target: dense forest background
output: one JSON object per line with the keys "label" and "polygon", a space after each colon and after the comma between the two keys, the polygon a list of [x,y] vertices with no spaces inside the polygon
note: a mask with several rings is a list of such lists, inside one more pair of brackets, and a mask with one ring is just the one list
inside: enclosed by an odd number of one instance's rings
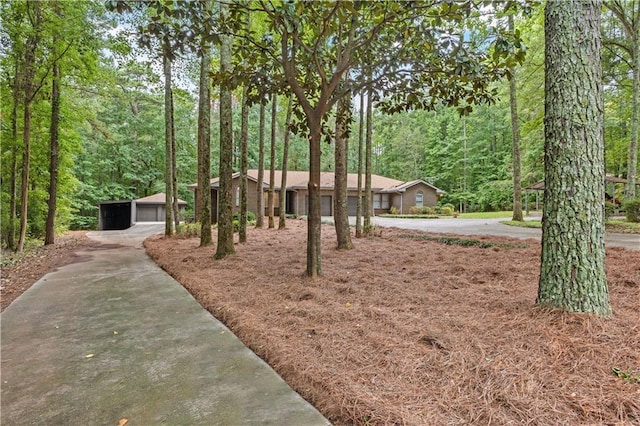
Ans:
{"label": "dense forest background", "polygon": [[[165,190],[164,100],[161,57],[155,51],[137,46],[134,26],[120,15],[107,11],[102,2],[85,0],[40,2],[35,10],[26,0],[2,1],[0,34],[2,173],[1,217],[3,246],[18,227],[10,217],[19,217],[20,196],[27,163],[28,210],[27,235],[35,239],[44,237],[51,183],[50,161],[54,152],[58,160],[56,229],[94,229],[97,225],[97,205],[100,201],[139,198]],[[508,80],[495,84],[500,96],[494,104],[476,106],[469,115],[462,117],[456,109],[442,106],[434,111],[404,111],[389,115],[376,108],[373,114],[372,172],[402,180],[423,179],[448,192],[443,201],[470,210],[510,210],[513,196],[512,139]],[[637,61],[636,44],[628,36],[622,16],[604,8],[602,24],[604,48],[606,173],[626,178],[629,146],[633,125],[633,68]],[[541,5],[515,23],[527,48],[526,58],[515,74],[521,140],[522,182],[523,188],[544,178],[544,31]],[[199,57],[185,53],[174,60],[174,104],[178,197],[194,206],[193,193],[186,186],[197,181],[197,132]],[[308,139],[303,133],[292,136],[288,162],[289,170],[308,170]],[[248,168],[258,168],[259,106],[253,105],[249,110]],[[219,175],[218,91],[214,85],[212,93],[211,177]],[[283,98],[278,101],[276,165],[281,163],[287,101]],[[614,2],[636,28],[638,15],[635,2]],[[234,92],[234,143],[240,140],[240,90]],[[333,169],[333,146],[330,139],[323,143],[322,169]],[[350,172],[357,171],[357,143],[351,143],[348,166]],[[58,147],[52,148],[52,122],[58,122]],[[234,147],[234,172],[239,169],[239,147]],[[212,57],[213,69],[219,67],[219,52],[214,49]],[[359,135],[359,121],[354,119],[350,134]],[[25,163],[25,144],[29,144],[29,161]],[[355,119],[360,100],[354,97]],[[30,133],[24,135],[28,118]],[[58,104],[58,116],[52,113]]]}

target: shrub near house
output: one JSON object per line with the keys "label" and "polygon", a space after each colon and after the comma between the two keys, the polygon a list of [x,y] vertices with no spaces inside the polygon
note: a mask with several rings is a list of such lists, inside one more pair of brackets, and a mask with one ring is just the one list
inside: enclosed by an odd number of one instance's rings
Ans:
{"label": "shrub near house", "polygon": [[624,208],[626,212],[626,219],[630,222],[640,222],[640,198],[635,198],[637,199],[628,200],[623,203]]}

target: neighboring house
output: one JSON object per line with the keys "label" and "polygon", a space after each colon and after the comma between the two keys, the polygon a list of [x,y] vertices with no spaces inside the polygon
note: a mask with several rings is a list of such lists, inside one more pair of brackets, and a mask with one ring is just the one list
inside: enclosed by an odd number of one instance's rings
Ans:
{"label": "neighboring house", "polygon": [[[98,230],[117,230],[126,229],[138,222],[165,222],[165,211],[166,197],[165,193],[158,193],[153,195],[134,200],[126,200],[110,201],[99,203],[99,209]],[[184,211],[187,205],[187,201],[178,200],[179,210]]]}
{"label": "neighboring house", "polygon": [[[614,204],[620,204],[620,200],[616,194],[618,193],[622,193],[627,182],[626,179],[617,177],[606,173],[604,180],[605,182],[605,200]],[[541,180],[524,188],[526,192],[536,191],[536,196],[535,207],[538,211],[540,202],[539,197],[539,192],[545,190],[545,181]],[[640,181],[635,185],[640,187]],[[528,204],[525,208],[528,210]],[[525,201],[528,203],[528,199]]]}
{"label": "neighboring house", "polygon": [[[412,206],[435,206],[439,198],[445,192],[422,180],[405,182],[377,175],[372,175],[372,205],[375,215],[389,212],[392,207],[396,207],[401,214],[408,214]],[[308,187],[309,173],[305,171],[287,171],[286,203],[286,214],[306,215],[308,210]],[[334,172],[323,172],[320,177],[321,211],[321,216],[333,216],[333,206]],[[257,210],[257,180],[258,170],[248,170],[247,201],[248,210],[255,214]],[[357,204],[357,174],[349,173],[347,180],[348,214],[355,217]],[[215,178],[210,180],[212,222],[217,223],[219,178]],[[239,212],[240,196],[239,190],[240,173],[234,173],[232,177],[232,188],[233,212]],[[274,215],[279,215],[279,195],[282,172],[276,169],[275,174]],[[263,187],[261,193],[264,198],[264,215],[268,214],[267,205],[269,182],[269,170],[265,170]],[[198,203],[197,184],[188,185],[196,193],[195,211],[197,216],[200,210]],[[364,187],[364,175],[361,183]]]}

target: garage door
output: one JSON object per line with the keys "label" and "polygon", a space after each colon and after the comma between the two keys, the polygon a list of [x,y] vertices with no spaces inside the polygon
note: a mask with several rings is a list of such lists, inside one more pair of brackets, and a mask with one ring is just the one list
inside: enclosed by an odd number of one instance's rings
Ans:
{"label": "garage door", "polygon": [[[321,196],[321,216],[332,216],[332,196],[328,195],[324,195],[326,196]],[[305,204],[307,215],[309,211],[309,197],[308,194],[305,198]]]}
{"label": "garage door", "polygon": [[349,216],[356,216],[357,210],[357,203],[358,197],[356,196],[348,196],[348,203],[347,207]]}
{"label": "garage door", "polygon": [[136,222],[158,222],[162,220],[158,216],[158,207],[155,205],[149,205],[145,206],[145,205],[138,204],[136,207]]}
{"label": "garage door", "polygon": [[328,196],[321,196],[321,215],[324,216],[332,216],[332,196],[326,195]]}

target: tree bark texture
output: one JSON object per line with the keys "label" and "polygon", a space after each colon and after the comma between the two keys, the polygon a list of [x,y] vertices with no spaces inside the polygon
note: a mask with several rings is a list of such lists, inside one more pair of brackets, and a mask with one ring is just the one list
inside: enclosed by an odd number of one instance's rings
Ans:
{"label": "tree bark texture", "polygon": [[241,119],[240,148],[240,180],[239,184],[240,192],[240,210],[239,233],[239,242],[243,243],[247,241],[247,192],[248,180],[247,176],[248,162],[248,127],[249,115],[248,92],[248,87],[244,86],[242,96]]}
{"label": "tree bark texture", "polygon": [[[515,221],[523,221],[522,202],[521,171],[520,138],[518,115],[517,91],[516,82],[516,70],[513,66],[510,70],[511,76],[509,83],[510,105],[510,111],[512,135],[512,156],[513,178],[513,214],[512,219]],[[508,19],[509,31],[514,32],[513,16],[509,15]]]}
{"label": "tree bark texture", "polygon": [[210,171],[211,166],[210,159],[210,133],[211,127],[210,116],[211,112],[210,97],[210,80],[209,76],[211,57],[208,50],[204,50],[201,60],[200,69],[199,92],[198,119],[198,191],[199,221],[201,225],[200,240],[200,246],[204,247],[212,245],[211,221],[211,216]]}
{"label": "tree bark texture", "polygon": [[[234,253],[232,211],[233,137],[232,118],[232,89],[229,82],[226,78],[220,85],[220,155],[219,170],[220,182],[218,199],[219,203],[218,238],[215,258],[220,259]],[[223,75],[231,71],[231,40],[229,36],[222,36],[220,51],[220,70]],[[220,12],[221,16],[228,14],[228,5],[220,2]]]}
{"label": "tree bark texture", "polygon": [[310,131],[309,140],[310,146],[308,194],[309,192],[307,231],[308,229],[307,242],[307,275],[313,278],[322,275],[321,252],[321,202],[320,185],[321,163],[321,116],[307,117]]}
{"label": "tree bark texture", "polygon": [[264,225],[264,197],[263,193],[264,173],[265,142],[265,121],[266,107],[263,99],[260,104],[259,115],[259,152],[258,165],[257,188],[257,195],[256,228],[262,228]]}
{"label": "tree bark texture", "polygon": [[24,72],[23,91],[24,91],[23,132],[23,149],[21,185],[20,231],[17,249],[18,253],[23,251],[26,238],[28,206],[28,194],[30,163],[30,144],[31,122],[32,115],[31,106],[36,91],[34,87],[35,69],[36,52],[39,42],[39,34],[41,21],[42,19],[40,9],[39,2],[31,2],[26,5],[33,7],[34,22],[32,22],[33,27],[33,31],[29,36],[26,43],[26,48],[23,68]]}
{"label": "tree bark texture", "polygon": [[545,9],[545,185],[542,238],[541,270],[537,302],[571,311],[592,313],[605,316],[611,314],[604,262],[604,157],[602,71],[600,61],[601,46],[600,29],[600,11],[602,4],[600,0],[587,0],[568,2],[561,0],[549,0]]}
{"label": "tree bark texture", "polygon": [[362,183],[363,163],[362,159],[364,147],[364,110],[365,106],[364,97],[364,91],[360,95],[359,127],[358,149],[357,172],[357,196],[356,219],[356,229],[355,233],[357,239],[363,237],[362,226]]}
{"label": "tree bark texture", "polygon": [[171,63],[166,52],[163,55],[163,67],[165,82],[164,92],[165,110],[164,112],[165,116],[165,191],[166,195],[165,210],[165,235],[169,236],[173,234],[173,205],[172,201],[173,189],[172,145],[172,94],[171,71]]}
{"label": "tree bark texture", "polygon": [[632,87],[632,122],[631,137],[628,148],[627,169],[627,183],[625,188],[626,198],[631,199],[635,198],[638,194],[636,192],[638,157],[638,139],[640,115],[639,108],[640,110],[640,24],[637,19],[640,19],[640,1],[637,4],[638,9],[635,15],[636,19],[633,26],[634,33],[631,38],[633,49],[632,61],[633,66],[632,73],[633,78]]}
{"label": "tree bark texture", "polygon": [[371,180],[372,166],[371,162],[372,152],[372,97],[370,91],[367,95],[366,127],[365,150],[365,187],[363,201],[363,211],[364,215],[363,232],[363,236],[373,236],[372,211],[372,196],[371,192],[372,188]]}
{"label": "tree bark texture", "polygon": [[17,165],[18,153],[18,105],[20,101],[20,72],[19,61],[16,60],[12,85],[13,102],[11,115],[12,139],[11,160],[10,193],[9,222],[7,228],[7,232],[6,239],[8,248],[11,250],[16,250],[15,232],[15,228],[17,217],[17,189],[18,169]]}
{"label": "tree bark texture", "polygon": [[[49,190],[48,209],[45,227],[45,234],[44,245],[55,244],[55,219],[57,207],[58,158],[59,138],[60,100],[60,93],[59,86],[60,74],[59,65],[56,60],[52,67],[51,111],[50,134],[50,153],[49,176]],[[54,46],[56,41],[54,38]]]}
{"label": "tree bark texture", "polygon": [[171,100],[170,104],[171,108],[171,145],[172,143],[171,156],[172,178],[173,179],[172,186],[173,193],[171,198],[172,204],[174,224],[175,225],[174,229],[176,230],[179,228],[180,222],[178,199],[177,169],[177,147],[175,125],[174,103],[173,96],[173,91],[171,91]]}
{"label": "tree bark texture", "polygon": [[288,161],[290,138],[291,133],[289,127],[291,123],[293,105],[293,101],[292,97],[289,97],[285,122],[285,128],[281,174],[281,180],[279,202],[279,225],[278,229],[286,229],[286,191],[287,181]]}
{"label": "tree bark texture", "polygon": [[276,145],[277,123],[277,94],[272,94],[271,128],[270,161],[270,178],[268,194],[268,228],[275,228],[274,210],[275,178]]}
{"label": "tree bark texture", "polygon": [[334,223],[337,239],[337,249],[353,249],[353,244],[351,238],[348,216],[347,179],[347,162],[349,133],[351,121],[351,96],[345,96],[338,101],[336,117],[335,142],[334,160],[335,162],[334,185]]}

